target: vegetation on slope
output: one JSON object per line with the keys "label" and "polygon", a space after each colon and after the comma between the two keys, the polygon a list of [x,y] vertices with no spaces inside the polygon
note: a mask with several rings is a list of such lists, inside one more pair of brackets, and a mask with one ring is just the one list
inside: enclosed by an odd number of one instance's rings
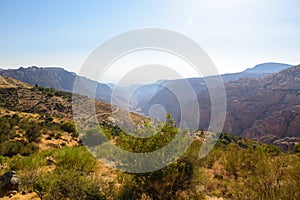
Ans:
{"label": "vegetation on slope", "polygon": [[[134,174],[121,172],[107,167],[100,163],[82,146],[77,141],[78,133],[69,115],[63,112],[69,109],[70,94],[58,93],[54,90],[37,87],[31,88],[7,88],[1,89],[2,105],[0,117],[0,174],[14,170],[20,178],[19,191],[23,193],[26,200],[28,194],[35,193],[36,199],[149,199],[203,199],[211,197],[219,197],[227,199],[300,199],[300,154],[299,145],[295,145],[292,153],[281,152],[277,146],[262,144],[228,134],[221,134],[220,139],[212,152],[203,159],[199,159],[198,153],[206,132],[201,132],[183,155],[165,168],[151,172]],[[166,145],[175,138],[176,134],[186,134],[186,130],[180,130],[174,126],[174,121],[169,114],[165,123],[152,124],[146,121],[141,127],[135,130],[134,134],[152,136],[147,138],[137,138],[127,134],[115,124],[100,120],[101,127],[86,130],[86,134],[82,136],[82,140],[91,139],[92,143],[88,142],[89,146],[96,149],[99,144],[110,142],[127,151],[134,152],[149,152],[157,150]],[[62,109],[53,110],[54,102],[63,104]],[[38,104],[28,103],[42,100],[46,102]],[[103,109],[107,109],[106,104],[99,104]],[[33,108],[28,112],[23,112],[29,107]],[[18,97],[16,102],[14,94]]]}
{"label": "vegetation on slope", "polygon": [[[13,169],[21,177],[20,191],[29,192],[35,192],[40,199],[204,199],[209,196],[222,197],[226,199],[300,199],[300,185],[300,157],[299,153],[289,154],[280,151],[278,147],[258,143],[227,134],[222,134],[219,141],[211,153],[203,159],[198,159],[198,152],[202,143],[202,139],[195,140],[187,151],[178,159],[170,165],[162,169],[153,172],[133,174],[120,172],[103,166],[82,146],[74,147],[67,147],[36,152],[25,156],[17,155],[11,157],[1,156],[1,165],[8,165],[2,172]],[[170,141],[179,130],[173,126],[171,118],[163,126],[162,132],[148,141],[130,137],[125,137],[122,132],[114,131],[107,125],[102,125],[106,134],[115,140],[117,145],[128,151],[139,152],[148,152],[156,149],[158,140],[165,141],[164,145]],[[50,156],[54,162],[47,162]],[[128,145],[127,143],[142,145]]]}

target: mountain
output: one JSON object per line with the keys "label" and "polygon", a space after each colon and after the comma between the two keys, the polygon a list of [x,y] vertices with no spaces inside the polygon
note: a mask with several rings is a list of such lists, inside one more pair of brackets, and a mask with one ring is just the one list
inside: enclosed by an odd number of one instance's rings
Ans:
{"label": "mountain", "polygon": [[155,94],[156,94],[161,90],[165,87],[164,86],[160,84],[155,83],[153,84],[148,84],[140,86],[136,86],[135,88],[130,88],[133,90],[129,91],[133,93],[130,96],[130,109],[131,109],[137,112],[140,112],[142,107],[149,101],[149,99],[153,98]]}
{"label": "mountain", "polygon": [[[197,94],[206,89],[205,78],[193,78],[177,80],[168,80],[158,81],[157,83],[117,88],[117,92],[114,93],[113,102],[111,98],[113,90],[116,89],[116,85],[112,84],[102,84],[84,77],[78,76],[75,73],[67,71],[62,68],[55,67],[43,68],[33,66],[28,68],[11,69],[5,70],[0,70],[0,75],[6,76],[34,85],[57,89],[62,91],[73,92],[74,81],[77,79],[77,88],[79,88],[76,92],[81,95],[87,96],[93,98],[95,92],[95,98],[108,103],[113,103],[125,109],[128,109],[135,112],[140,112],[145,114],[149,114],[145,111],[149,108],[149,100],[156,96],[155,98],[167,100],[169,98],[165,96],[167,87],[174,88],[179,88],[188,82]],[[243,72],[230,74],[226,74],[222,75],[224,82],[228,82],[242,78],[256,78],[263,77],[284,68],[290,67],[290,65],[275,63],[267,63],[258,65],[251,69],[248,69]],[[92,88],[96,88],[96,92],[92,91]],[[128,108],[127,98],[129,101],[129,106]]]}
{"label": "mountain", "polygon": [[[131,102],[135,102],[131,106],[131,110],[143,113],[148,116],[148,110],[154,103],[156,104],[162,102],[171,102],[171,96],[168,96],[170,88],[175,88],[173,89],[182,88],[183,94],[187,90],[181,87],[184,85],[189,84],[194,91],[197,95],[203,91],[207,89],[206,84],[206,79],[212,79],[212,80],[216,78],[216,76],[211,76],[204,78],[192,78],[172,80],[168,80],[158,81],[157,83],[149,84],[145,85],[147,86],[142,86],[136,90],[133,94],[131,98]],[[288,68],[293,67],[287,64],[273,63],[263,63],[265,64],[260,64],[241,72],[221,75],[224,83],[237,80],[243,78],[261,78]],[[157,90],[153,90],[158,87],[156,86],[160,84],[160,88]]]}
{"label": "mountain", "polygon": [[[227,134],[220,134],[220,138],[212,151],[204,158],[199,158],[199,148],[203,145],[203,141],[213,134],[199,131],[191,135],[196,139],[182,155],[176,155],[177,159],[165,168],[145,173],[120,173],[115,164],[122,165],[121,159],[114,160],[114,156],[122,157],[127,162],[137,162],[135,158],[118,152],[112,156],[111,160],[101,160],[96,156],[115,152],[107,144],[112,144],[127,152],[141,153],[154,152],[165,146],[176,138],[177,129],[173,126],[172,119],[154,136],[147,138],[141,138],[125,135],[118,127],[103,123],[102,127],[110,141],[102,143],[104,148],[99,148],[98,144],[102,142],[97,129],[92,129],[86,124],[85,128],[89,129],[82,137],[91,136],[92,147],[95,151],[89,151],[82,143],[72,121],[70,106],[72,100],[71,93],[59,91],[49,88],[31,86],[8,77],[0,76],[0,125],[1,129],[0,140],[0,155],[1,159],[0,172],[0,199],[17,199],[21,200],[34,199],[170,199],[250,199],[299,199],[300,193],[299,185],[300,145],[295,146],[293,154],[283,153],[276,147],[241,138]],[[259,80],[254,79],[264,84],[263,88],[287,91],[293,88],[299,92],[299,67],[293,70],[285,71],[278,75]],[[98,119],[102,122],[113,114],[123,112],[120,108],[96,100],[95,105]],[[79,105],[89,104],[91,99],[78,95],[73,95],[80,100]],[[169,158],[173,155],[172,151],[159,154],[159,162]],[[156,132],[157,128],[146,124],[144,131]],[[137,122],[142,122],[145,118],[131,113]],[[291,95],[285,100],[289,102],[300,100]],[[146,159],[151,162],[141,162],[146,164],[153,163],[153,153]],[[245,79],[241,87],[253,87]],[[238,98],[250,91],[244,90],[236,94]],[[228,87],[236,90],[234,81]],[[78,109],[78,113],[86,114]],[[186,139],[181,142],[186,143]]]}
{"label": "mountain", "polygon": [[[273,69],[279,71],[283,66],[289,68],[277,73],[270,74],[270,66],[274,64],[267,63],[267,64],[258,65],[252,69],[248,69],[240,73],[222,75],[225,85],[227,104],[227,109],[225,125],[223,131],[232,134],[253,139],[267,143],[272,143],[280,146],[285,149],[289,149],[294,143],[300,142],[299,130],[300,118],[299,120],[300,106],[300,81],[300,66],[290,68],[288,65],[275,64],[278,67]],[[192,113],[196,109],[200,109],[201,114],[199,126],[191,128],[207,129],[210,119],[210,98],[204,78],[191,78],[189,79],[160,81],[156,83],[139,86],[135,86],[131,88],[118,88],[116,93],[117,101],[113,101],[114,105],[123,105],[125,96],[130,94],[131,109],[149,116],[149,110],[153,105],[160,104],[168,112],[172,114],[177,124],[180,122],[181,116],[180,109],[183,108],[190,112],[191,117],[188,121],[195,120]],[[63,102],[57,102],[58,98],[54,101],[49,97],[61,94],[49,90],[39,91],[38,87],[29,86],[19,81],[6,77],[7,78],[0,78],[1,95],[1,105],[24,112],[48,112],[52,115],[59,116],[63,113],[58,110],[62,109],[67,115],[71,114],[71,99]],[[46,85],[66,91],[71,91],[76,75],[59,68],[43,68],[31,67],[29,68],[22,68],[15,70],[5,70],[0,73],[15,77],[19,80],[24,80],[33,84]],[[78,83],[81,88],[80,93],[86,96],[92,96],[90,89],[97,85],[96,98],[109,102],[111,97],[112,91],[107,85],[101,84],[83,77],[79,77]],[[186,85],[190,85],[197,96],[197,100],[200,108],[190,108],[191,99],[187,92]],[[103,111],[107,113],[112,112],[112,108],[108,108]],[[219,85],[214,85],[213,90],[219,90]],[[178,101],[178,96],[180,96],[182,101]],[[103,101],[98,107],[103,107]],[[120,107],[127,109],[126,105]],[[108,103],[105,107],[110,107]],[[116,106],[114,110],[118,110]]]}
{"label": "mountain", "polygon": [[[263,142],[276,144],[285,149],[289,148],[295,143],[300,141],[300,66],[296,66],[277,73],[259,78],[243,78],[225,83],[226,96],[227,100],[227,109],[225,125],[223,131],[229,133],[240,136],[254,139]],[[147,114],[152,105],[161,104],[167,111],[172,114],[177,124],[180,122],[181,114],[181,108],[187,109],[192,113],[193,109],[188,106],[193,105],[191,101],[178,102],[177,96],[166,88],[159,92],[143,107],[142,112]],[[210,96],[205,84],[197,92],[200,111],[200,123],[198,128],[206,130],[208,127],[210,119]],[[185,89],[178,89],[179,93],[184,96]],[[175,91],[179,87],[172,85]],[[219,90],[218,85],[213,90]],[[189,120],[193,120],[193,114]]]}
{"label": "mountain", "polygon": [[276,144],[280,146],[284,149],[289,149],[296,143],[300,142],[300,136],[299,132],[300,128],[300,66],[296,66],[272,75],[258,79],[242,79],[225,84],[227,100],[227,113],[224,130],[222,131],[257,140],[263,142]]}
{"label": "mountain", "polygon": [[75,73],[67,71],[62,68],[53,67],[45,68],[41,68],[34,66],[27,68],[12,69],[4,70],[0,71],[0,75],[9,77],[28,83],[32,85],[36,85],[59,90],[63,91],[72,92],[75,79],[77,78],[80,89],[81,93],[79,94],[90,97],[93,97],[93,91],[89,88],[96,88],[96,94],[95,92],[96,99],[106,102],[110,102],[112,91],[112,89],[108,86],[86,78],[85,77],[77,76]]}
{"label": "mountain", "polygon": [[[133,121],[136,122],[147,121],[148,119],[134,113],[130,113],[116,106],[97,100],[95,101],[87,97],[79,95],[72,95],[72,93],[55,90],[51,88],[37,87],[31,85],[9,77],[0,76],[0,107],[13,111],[29,113],[34,113],[61,118],[65,118],[69,120],[73,120],[73,114],[79,115],[86,119],[93,117],[93,112],[89,113],[85,113],[80,109],[85,108],[86,110],[91,106],[96,114],[99,121],[106,120],[109,118],[114,117],[119,121],[130,122],[128,115],[130,115]],[[79,106],[77,110],[74,106]],[[76,99],[76,103],[74,103],[74,99]]]}
{"label": "mountain", "polygon": [[250,73],[276,73],[281,71],[292,67],[292,65],[279,63],[274,63],[270,62],[272,63],[265,63],[254,66],[256,67],[250,68],[249,68],[243,72]]}

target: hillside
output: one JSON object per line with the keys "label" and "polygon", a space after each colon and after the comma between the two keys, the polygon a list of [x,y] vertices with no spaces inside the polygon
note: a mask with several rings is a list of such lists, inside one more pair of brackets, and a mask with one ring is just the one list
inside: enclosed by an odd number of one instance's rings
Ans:
{"label": "hillside", "polygon": [[[294,149],[292,154],[283,153],[277,147],[263,144],[227,134],[221,134],[220,138],[212,152],[204,158],[200,159],[197,155],[205,137],[212,134],[201,131],[189,134],[187,138],[193,137],[194,141],[185,153],[168,166],[159,170],[146,173],[127,173],[105,166],[102,162],[98,162],[94,156],[105,154],[108,149],[98,149],[97,153],[93,156],[82,144],[77,131],[72,121],[71,94],[42,87],[35,87],[7,77],[0,76],[0,94],[1,103],[0,114],[0,198],[18,200],[37,199],[63,199],[86,200],[95,199],[106,200],[151,199],[217,199],[221,200],[230,199],[298,199],[300,195],[299,186],[300,146]],[[119,108],[96,100],[95,105],[98,120],[106,123],[101,123],[104,133],[111,141],[102,141],[97,129],[89,129],[89,120],[85,121],[84,127],[79,127],[87,130],[80,138],[91,137],[90,145],[96,150],[99,144],[112,143],[126,151],[140,153],[152,152],[163,147],[173,140],[175,135],[186,132],[176,127],[172,118],[167,118],[165,123],[159,123],[158,133],[155,124],[147,123],[148,119],[135,114],[130,114],[138,125],[137,134],[148,132],[156,134],[148,138],[137,138],[126,134],[109,120],[113,113],[120,117],[129,113]],[[94,101],[86,97],[75,95],[80,105],[87,106]],[[278,85],[282,90],[289,86],[287,79],[281,78]],[[160,157],[165,160],[170,158],[170,151]],[[130,157],[121,158],[133,163],[138,162]],[[83,118],[90,114],[77,110]],[[270,77],[268,84],[275,84]],[[185,139],[177,144],[185,143]],[[152,159],[148,159],[146,164]]]}
{"label": "hillside", "polygon": [[23,83],[25,82],[18,81],[18,80],[7,77],[0,76],[0,88],[14,88],[21,87],[28,88],[32,86],[29,84]]}
{"label": "hillside", "polygon": [[[229,103],[229,121],[233,118],[241,119],[239,125],[243,129],[235,131],[245,137],[256,139],[263,142],[279,144],[286,148],[290,146],[288,142],[295,143],[299,142],[300,118],[299,114],[300,114],[300,66],[295,67],[256,81],[254,83],[250,80],[242,82],[234,82],[226,86]],[[230,125],[229,129],[233,129],[238,123]],[[247,118],[243,117],[242,113],[247,116]],[[242,92],[237,95],[237,91]]]}
{"label": "hillside", "polygon": [[[60,123],[60,121],[73,121],[73,112],[78,112],[86,119],[90,118],[94,115],[91,113],[84,114],[81,110],[72,110],[72,95],[71,93],[59,91],[49,88],[39,87],[35,87],[17,80],[4,76],[0,76],[0,101],[1,113],[5,113],[9,116],[14,115],[19,116],[23,115],[33,119],[41,119],[43,120],[50,119]],[[108,122],[108,120],[113,120],[116,116],[118,120],[127,122],[129,114],[135,123],[149,120],[134,113],[129,113],[115,106],[99,101],[93,101],[88,98],[76,94],[73,98],[77,98],[77,104],[82,106],[78,108],[83,108],[86,106],[95,105],[96,116],[100,123],[103,122]],[[85,120],[81,126],[88,127],[90,122],[89,120]]]}
{"label": "hillside", "polygon": [[41,68],[33,66],[33,67],[24,68],[22,67],[18,69],[12,69],[4,70],[0,71],[0,75],[10,77],[32,85],[36,85],[63,91],[69,92],[73,92],[73,87],[75,79],[77,78],[81,88],[85,88],[80,91],[84,91],[80,95],[92,97],[93,93],[94,92],[89,89],[96,85],[96,99],[106,102],[110,102],[111,96],[112,91],[110,87],[104,84],[101,84],[95,81],[88,79],[84,77],[77,76],[75,73],[67,71],[62,68],[53,67],[45,68]]}
{"label": "hillside", "polygon": [[[299,92],[300,66],[290,68],[275,74],[260,78],[245,78],[225,83],[225,87],[227,99],[227,112],[225,125],[223,131],[229,133],[240,136],[247,137],[261,141],[278,145],[285,149],[290,149],[296,143],[300,142],[299,128],[300,121],[299,114],[300,112],[299,107],[300,97]],[[162,90],[152,98],[149,103],[144,105],[142,111],[147,114],[148,110],[152,105],[159,104],[163,105],[174,117],[178,124],[180,117],[180,106],[176,96],[166,90]],[[210,118],[210,98],[207,89],[198,91],[198,99],[201,115],[199,129],[207,129]],[[189,110],[189,103],[182,105]]]}
{"label": "hillside", "polygon": [[[78,90],[76,91],[78,94],[94,98],[94,91],[91,91],[91,88],[96,88],[95,94],[95,98],[103,102],[111,103],[111,97],[113,90],[116,87],[112,84],[108,85],[99,83],[95,81],[79,76],[72,72],[67,71],[62,68],[54,67],[42,68],[34,66],[28,68],[10,69],[0,71],[0,75],[10,77],[32,85],[36,85],[63,91],[72,92],[75,79],[78,78]],[[166,100],[171,97],[164,97],[168,92],[166,87],[173,88],[179,88],[186,83],[189,83],[196,93],[197,94],[206,89],[205,79],[201,78],[188,78],[190,79],[178,80],[169,80],[159,81],[156,83],[139,86],[121,88],[116,92],[113,100],[114,104],[125,109],[128,109],[134,112],[142,113],[148,115],[147,110],[149,107],[149,100],[155,96],[154,101],[158,102]],[[286,64],[272,63],[259,64],[253,68],[250,68],[242,72],[230,74],[225,74],[221,75],[225,83],[231,81],[237,80],[241,78],[260,78],[287,68],[292,66]],[[130,102],[129,109],[125,97],[130,95]]]}
{"label": "hillside", "polygon": [[[169,89],[174,89],[181,88],[188,83],[193,88],[194,92],[198,95],[207,89],[205,79],[213,79],[216,77],[214,76],[203,78],[192,78],[173,80],[169,80],[159,81],[156,83],[141,87],[133,93],[132,98],[132,102],[134,102],[132,106],[132,111],[137,111],[148,115],[148,111],[151,106],[155,103],[157,103],[168,106],[166,102],[173,102],[174,100],[170,95],[168,97]],[[221,75],[224,83],[237,80],[243,78],[261,78],[288,68],[291,68],[292,66],[287,64],[273,63],[263,63],[265,64],[260,64],[241,72],[236,73],[224,74]],[[183,88],[181,93],[184,95],[185,89]],[[153,90],[158,87],[157,86],[158,85],[161,87],[157,90]],[[144,96],[140,94],[143,92]],[[137,95],[134,93],[138,93]]]}

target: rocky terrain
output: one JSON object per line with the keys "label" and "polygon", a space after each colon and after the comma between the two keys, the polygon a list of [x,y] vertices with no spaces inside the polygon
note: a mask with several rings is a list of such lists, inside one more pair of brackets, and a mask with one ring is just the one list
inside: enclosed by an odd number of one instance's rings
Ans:
{"label": "rocky terrain", "polygon": [[[50,88],[38,87],[33,86],[11,78],[3,76],[0,76],[0,102],[1,106],[13,111],[23,112],[30,113],[37,113],[45,115],[48,115],[60,118],[72,119],[72,95],[71,93],[55,90]],[[77,99],[77,104],[81,107],[93,105],[95,104],[95,111],[98,118],[100,121],[113,117],[112,113],[120,118],[124,117],[128,118],[128,112],[117,107],[101,101],[95,101],[83,96],[78,95],[74,95],[73,98]],[[147,119],[145,118],[133,113],[129,113],[134,121],[142,121]],[[93,115],[93,112],[88,114]]]}
{"label": "rocky terrain", "polygon": [[[294,144],[299,142],[300,119],[299,115],[300,111],[300,65],[277,73],[260,78],[244,78],[233,81],[226,82],[225,86],[227,102],[227,109],[225,125],[223,131],[229,133],[258,140],[263,142],[276,144],[286,150],[290,149]],[[177,122],[180,118],[180,106],[176,96],[169,91],[165,90],[161,90],[145,105],[142,111],[147,114],[150,107],[155,104],[160,104],[164,106],[166,110],[172,114]],[[198,99],[201,115],[199,129],[207,129],[210,118],[210,97],[208,92],[205,88],[201,90],[197,90],[198,95]],[[190,109],[188,102],[183,105],[185,109]],[[216,86],[215,90],[220,89]]]}
{"label": "rocky terrain", "polygon": [[[280,146],[284,149],[290,149],[294,144],[299,142],[300,118],[300,66],[298,66],[293,68],[285,70],[276,74],[259,79],[243,79],[225,84],[227,99],[228,110],[224,129],[223,131],[268,143],[273,143]],[[292,136],[295,139],[291,140]]]}
{"label": "rocky terrain", "polygon": [[[299,199],[300,194],[299,187],[300,145],[295,146],[291,154],[280,151],[278,147],[257,142],[228,134],[221,134],[219,139],[213,150],[204,158],[199,158],[198,154],[205,136],[213,134],[202,131],[198,131],[193,135],[195,139],[186,152],[170,165],[162,169],[152,172],[135,174],[122,172],[106,166],[100,162],[84,147],[79,139],[79,135],[72,121],[74,112],[84,119],[79,129],[86,129],[81,138],[84,143],[84,137],[91,136],[91,147],[96,149],[100,155],[111,149],[102,148],[98,149],[97,144],[113,144],[126,151],[141,153],[152,152],[168,144],[180,132],[187,133],[175,127],[172,117],[166,118],[166,123],[161,123],[159,133],[152,123],[147,123],[148,119],[133,113],[129,113],[116,106],[90,99],[86,97],[39,86],[32,86],[11,78],[0,76],[0,172],[0,199],[24,200],[31,199],[112,199],[221,199]],[[293,110],[292,101],[297,108],[298,96],[296,91],[294,96],[287,92],[292,87],[298,92],[299,66],[264,79],[254,79],[258,82],[262,81],[259,87],[248,79],[228,83],[225,88],[234,90],[240,84],[239,92],[232,94],[228,100],[232,102],[248,102],[236,108],[236,113],[244,112],[248,118],[240,122],[245,124],[252,120],[251,111],[256,104],[252,104],[245,98],[258,93],[261,89],[261,94],[271,94],[267,103],[270,111],[276,111],[277,104],[286,103],[280,107]],[[146,131],[158,133],[148,138],[137,138],[126,134],[116,126],[117,119],[124,123],[129,114],[135,123],[142,123],[141,129],[137,129],[137,134],[142,134]],[[103,123],[102,128],[109,141],[99,141],[99,133],[93,126],[94,121],[88,118],[93,117]],[[286,120],[291,120],[293,129],[298,130],[297,111],[295,116],[293,112],[279,113],[279,119],[283,116]],[[283,144],[296,143],[298,138],[289,132],[285,138],[274,139],[273,144]],[[205,116],[209,116],[209,94],[202,93],[200,106]],[[264,110],[260,116],[269,116],[268,111]],[[169,152],[161,157],[167,160],[170,156]],[[272,89],[280,90],[278,98]],[[89,109],[95,110],[96,114],[88,113]],[[262,110],[267,106],[263,106],[256,108]],[[292,75],[295,81],[289,81]]]}
{"label": "rocky terrain", "polygon": [[[173,80],[167,80],[157,81],[157,83],[150,84],[139,87],[136,91],[134,91],[131,99],[133,103],[131,108],[135,111],[138,111],[147,115],[148,115],[149,106],[150,108],[152,104],[158,103],[168,107],[167,102],[172,102],[172,95],[168,95],[169,91],[174,89],[184,94],[186,90],[185,85],[189,84],[196,94],[199,95],[202,91],[207,89],[206,81],[214,80],[217,76],[212,76],[204,78],[192,78]],[[277,63],[263,63],[247,69],[241,72],[235,73],[226,74],[222,74],[221,77],[224,83],[237,80],[243,78],[261,78],[269,75],[273,73],[276,73],[288,68],[292,67],[292,65]]]}

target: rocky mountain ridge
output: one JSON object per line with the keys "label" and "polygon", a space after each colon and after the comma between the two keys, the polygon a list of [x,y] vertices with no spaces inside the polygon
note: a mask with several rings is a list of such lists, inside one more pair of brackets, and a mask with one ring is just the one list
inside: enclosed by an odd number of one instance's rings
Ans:
{"label": "rocky mountain ridge", "polygon": [[[225,125],[222,131],[236,135],[251,138],[263,142],[276,144],[285,149],[291,148],[294,144],[299,142],[300,118],[300,65],[274,74],[260,78],[245,78],[227,82],[225,85],[227,104],[227,109]],[[177,97],[171,93],[162,90],[150,100],[149,104],[144,107],[144,113],[153,105],[160,104],[169,112],[173,115],[178,124],[180,119],[181,108],[193,110],[189,106],[193,102],[187,102],[182,105],[179,104]],[[207,87],[198,93],[198,100],[201,117],[200,118],[199,129],[207,130],[210,119],[210,96]],[[280,145],[285,143],[289,140],[288,144]],[[221,88],[215,87],[216,91]],[[194,117],[191,115],[190,121]]]}

